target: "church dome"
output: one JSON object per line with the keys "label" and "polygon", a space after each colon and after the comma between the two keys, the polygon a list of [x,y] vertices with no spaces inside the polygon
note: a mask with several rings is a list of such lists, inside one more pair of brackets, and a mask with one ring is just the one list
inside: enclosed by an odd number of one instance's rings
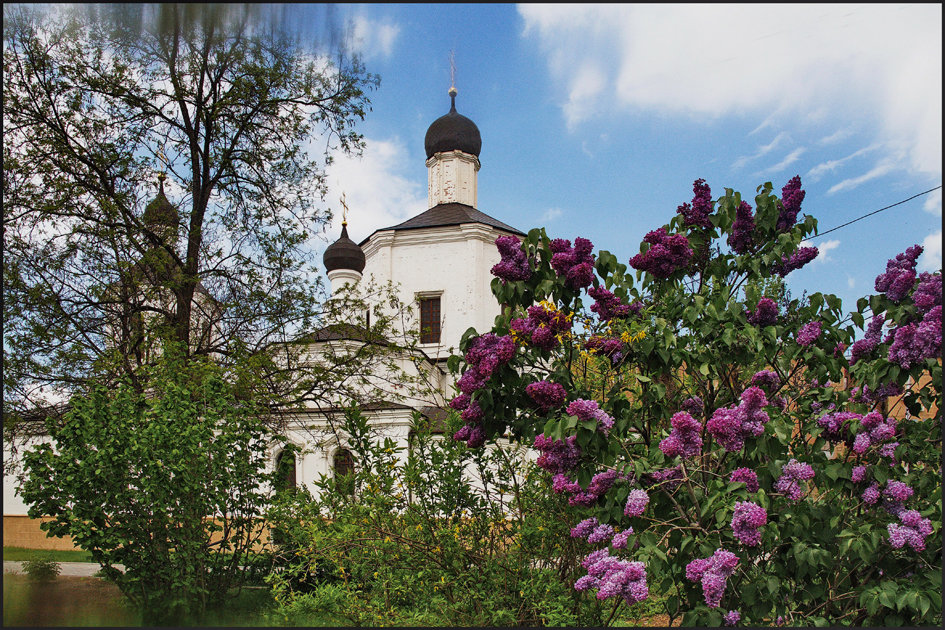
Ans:
{"label": "church dome", "polygon": [[159,182],[159,192],[155,199],[148,203],[143,212],[142,221],[147,227],[157,233],[167,236],[176,234],[179,226],[180,216],[175,206],[166,198],[163,184],[166,177],[163,173],[158,176]]}
{"label": "church dome", "polygon": [[343,224],[340,238],[329,246],[325,251],[323,255],[323,263],[326,271],[332,271],[340,269],[345,269],[357,271],[359,273],[363,271],[366,262],[364,253],[359,246],[348,237],[346,224]]}
{"label": "church dome", "polygon": [[479,157],[482,142],[479,130],[473,121],[457,112],[455,106],[456,89],[450,89],[451,107],[450,111],[433,122],[427,130],[425,138],[425,151],[428,159],[437,153],[458,150]]}

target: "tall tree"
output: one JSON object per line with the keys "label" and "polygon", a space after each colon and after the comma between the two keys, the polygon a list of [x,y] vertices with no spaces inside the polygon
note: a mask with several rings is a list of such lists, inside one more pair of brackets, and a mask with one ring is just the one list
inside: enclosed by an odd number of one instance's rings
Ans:
{"label": "tall tree", "polygon": [[324,167],[333,151],[360,152],[363,140],[353,127],[369,110],[368,92],[379,82],[335,41],[325,47],[303,46],[261,9],[246,6],[161,4],[38,13],[23,6],[4,8],[3,163],[5,400],[23,404],[38,387],[66,394],[90,382],[116,383],[126,377],[141,391],[141,368],[153,359],[147,339],[176,341],[190,356],[211,355],[224,362],[308,332],[316,325],[321,284],[311,265],[310,235],[325,225],[329,211],[319,204],[326,192]]}

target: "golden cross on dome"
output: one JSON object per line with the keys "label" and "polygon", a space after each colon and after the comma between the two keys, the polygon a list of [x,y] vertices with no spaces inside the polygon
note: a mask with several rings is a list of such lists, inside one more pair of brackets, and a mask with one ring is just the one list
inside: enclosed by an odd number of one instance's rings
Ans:
{"label": "golden cross on dome", "polygon": [[449,58],[450,68],[450,81],[451,85],[450,89],[455,91],[455,75],[456,71],[454,55],[454,51],[451,49]]}
{"label": "golden cross on dome", "polygon": [[167,159],[162,147],[157,150],[157,156],[161,162],[161,170],[157,178],[163,183],[163,181],[166,177],[166,173]]}
{"label": "golden cross on dome", "polygon": [[340,202],[343,208],[343,220],[342,225],[346,227],[347,223],[346,217],[348,210],[345,200],[345,193],[343,193]]}

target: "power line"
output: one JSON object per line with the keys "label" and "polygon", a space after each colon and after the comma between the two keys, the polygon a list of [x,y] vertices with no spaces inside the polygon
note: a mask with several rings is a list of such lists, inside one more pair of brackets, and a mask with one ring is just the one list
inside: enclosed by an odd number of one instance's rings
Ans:
{"label": "power line", "polygon": [[942,188],[940,184],[939,186],[933,188],[914,195],[909,198],[871,212],[845,223],[820,233],[815,236],[808,237],[808,240],[819,237],[847,226],[851,224],[878,213],[902,204],[921,196]]}

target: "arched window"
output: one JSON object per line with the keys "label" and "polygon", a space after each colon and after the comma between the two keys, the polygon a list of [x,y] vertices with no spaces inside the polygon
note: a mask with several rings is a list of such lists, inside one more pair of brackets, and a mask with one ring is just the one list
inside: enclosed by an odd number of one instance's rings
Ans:
{"label": "arched window", "polygon": [[296,473],[296,458],[294,452],[284,450],[279,453],[276,459],[277,483],[277,490],[295,490],[297,486]]}
{"label": "arched window", "polygon": [[339,493],[346,494],[353,494],[354,490],[354,460],[352,454],[347,449],[339,448],[334,455],[333,464],[334,476],[336,483],[336,488]]}

